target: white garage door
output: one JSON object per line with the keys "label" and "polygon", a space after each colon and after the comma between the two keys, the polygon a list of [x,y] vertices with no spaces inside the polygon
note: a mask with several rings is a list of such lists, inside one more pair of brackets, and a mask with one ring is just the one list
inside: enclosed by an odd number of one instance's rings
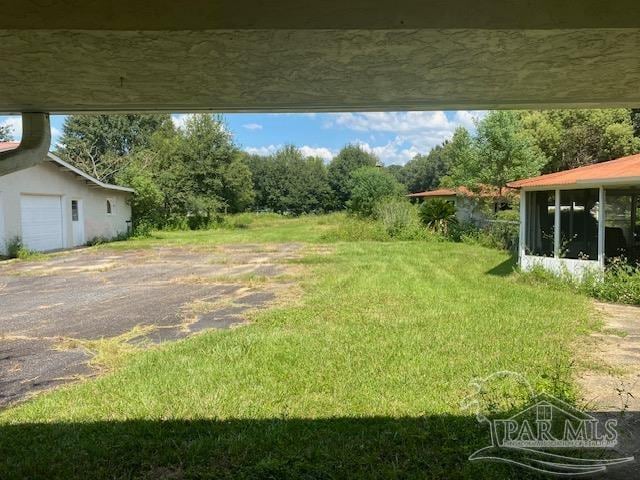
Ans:
{"label": "white garage door", "polygon": [[62,204],[60,196],[21,195],[21,202],[22,234],[22,240],[23,244],[27,249],[35,251],[45,251],[63,248]]}

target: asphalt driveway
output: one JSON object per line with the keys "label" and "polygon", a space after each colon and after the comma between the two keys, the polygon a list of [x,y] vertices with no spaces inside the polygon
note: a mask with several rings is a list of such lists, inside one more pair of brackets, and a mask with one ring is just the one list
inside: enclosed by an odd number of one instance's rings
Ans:
{"label": "asphalt driveway", "polygon": [[249,311],[265,307],[290,292],[296,267],[288,261],[299,256],[300,245],[294,244],[268,245],[252,245],[242,244],[203,249],[173,248],[121,251],[85,249],[54,255],[42,261],[0,262],[0,407],[16,402],[35,392],[96,373],[89,363],[92,354],[80,346],[68,349],[69,339],[90,340],[120,336],[139,326],[146,326],[144,334],[130,341],[145,346],[178,339],[212,328],[229,328],[246,322]]}

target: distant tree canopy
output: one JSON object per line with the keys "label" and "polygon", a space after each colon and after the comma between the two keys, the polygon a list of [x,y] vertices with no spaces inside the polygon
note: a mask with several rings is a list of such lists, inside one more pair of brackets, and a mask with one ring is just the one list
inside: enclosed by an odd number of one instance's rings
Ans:
{"label": "distant tree canopy", "polygon": [[617,109],[589,110],[508,111],[490,112],[478,122],[474,134],[461,127],[454,134],[452,139],[435,147],[426,155],[418,155],[399,170],[395,169],[393,173],[412,192],[432,189],[442,186],[489,184],[500,188],[512,180],[608,160],[640,152],[640,110]]}
{"label": "distant tree canopy", "polygon": [[[65,122],[59,154],[75,166],[104,181],[133,185],[137,193],[132,203],[135,219],[158,227],[187,225],[194,227],[207,226],[219,212],[241,212],[249,209],[297,214],[347,209],[360,215],[371,215],[377,202],[386,197],[400,196],[407,190],[414,192],[448,186],[488,184],[499,188],[516,179],[611,159],[640,151],[640,110],[611,109],[601,110],[492,111],[478,121],[472,131],[459,127],[451,138],[416,156],[404,166],[377,167],[378,158],[355,144],[346,145],[327,166],[320,158],[304,156],[298,148],[289,145],[268,156],[251,155],[239,150],[220,116],[190,115],[181,128],[176,128],[168,115],[124,115],[68,116]],[[0,128],[0,140],[11,140],[11,131],[5,126]]]}
{"label": "distant tree canopy", "polygon": [[346,205],[350,198],[352,186],[351,184],[353,172],[364,166],[374,167],[378,162],[378,158],[374,155],[365,151],[358,145],[350,144],[341,149],[337,156],[330,162],[328,169],[328,179],[335,198],[335,209],[343,209]]}
{"label": "distant tree canopy", "polygon": [[322,159],[314,157],[304,157],[298,148],[291,146],[286,146],[270,156],[264,157],[253,155],[247,155],[244,160],[251,171],[253,179],[253,187],[256,195],[255,208],[261,210],[267,210],[276,212],[297,214],[328,211],[331,207],[331,200],[332,194],[328,179],[327,169]]}
{"label": "distant tree canopy", "polygon": [[12,129],[10,125],[0,125],[0,142],[5,142],[12,141],[13,139],[13,133]]}

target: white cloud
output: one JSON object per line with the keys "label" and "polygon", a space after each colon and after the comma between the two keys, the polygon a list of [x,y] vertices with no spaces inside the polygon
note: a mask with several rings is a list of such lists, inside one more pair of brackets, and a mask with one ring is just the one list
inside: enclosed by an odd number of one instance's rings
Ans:
{"label": "white cloud", "polygon": [[282,145],[273,145],[255,147],[245,147],[244,150],[248,153],[253,155],[257,155],[266,156],[271,155],[281,148],[282,148]]}
{"label": "white cloud", "polygon": [[243,128],[250,130],[262,130],[263,128],[262,124],[254,123],[243,124]]}
{"label": "white cloud", "polygon": [[451,138],[457,127],[462,126],[470,130],[475,130],[475,122],[487,113],[483,111],[458,111],[449,116],[443,111],[430,111],[426,112],[383,112],[341,113],[331,114],[330,119],[323,124],[323,128],[340,128],[369,134],[370,141],[375,143],[375,134],[395,134],[394,138],[385,144],[376,146],[360,140],[354,141],[378,156],[386,164],[403,164],[419,153],[426,153],[434,147]]}
{"label": "white cloud", "polygon": [[324,147],[311,147],[306,145],[299,148],[304,157],[318,157],[322,159],[326,162],[329,162],[335,155],[335,153],[329,149]]}
{"label": "white cloud", "polygon": [[394,139],[383,145],[373,146],[366,142],[356,140],[354,143],[358,145],[364,150],[375,155],[386,165],[397,164],[402,165],[409,161],[416,155],[421,152],[417,147],[406,142],[404,138],[400,136],[396,136]]}
{"label": "white cloud", "polygon": [[190,114],[173,114],[171,117],[173,123],[176,128],[180,129],[184,127],[187,120]]}
{"label": "white cloud", "polygon": [[[304,157],[318,157],[322,159],[326,162],[330,161],[335,156],[336,152],[324,147],[313,147],[306,145],[299,147],[299,149]],[[276,145],[272,144],[270,145],[255,147],[245,147],[244,149],[247,153],[264,156],[272,155],[283,147],[283,145]]]}

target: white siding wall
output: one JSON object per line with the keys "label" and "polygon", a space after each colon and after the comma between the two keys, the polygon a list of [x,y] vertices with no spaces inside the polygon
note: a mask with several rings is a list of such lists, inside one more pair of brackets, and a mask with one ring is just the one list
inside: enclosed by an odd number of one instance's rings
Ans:
{"label": "white siding wall", "polygon": [[[84,209],[85,239],[89,240],[98,236],[111,238],[127,230],[127,223],[131,218],[131,209],[128,203],[131,193],[101,188],[91,188],[83,179],[72,173],[63,171],[53,163],[48,161],[33,167],[0,177],[0,222],[4,221],[0,226],[0,252],[5,253],[6,242],[21,235],[21,215],[20,194],[60,195],[62,197],[64,248],[72,248],[73,236],[71,217],[71,199],[82,199]],[[112,202],[112,215],[107,214],[106,202],[109,198]]]}

